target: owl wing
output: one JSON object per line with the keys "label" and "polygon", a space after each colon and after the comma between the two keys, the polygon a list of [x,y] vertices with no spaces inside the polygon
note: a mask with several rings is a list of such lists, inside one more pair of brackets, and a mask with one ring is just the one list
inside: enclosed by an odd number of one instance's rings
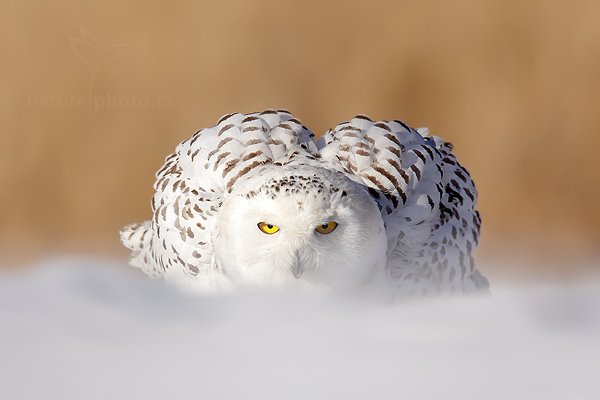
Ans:
{"label": "owl wing", "polygon": [[416,130],[399,121],[374,121],[364,116],[356,116],[351,120],[338,125],[323,136],[317,144],[322,160],[332,168],[343,172],[352,179],[363,184],[379,206],[388,238],[388,271],[396,284],[407,294],[424,294],[436,292],[469,291],[487,287],[487,282],[475,268],[472,252],[478,243],[481,219],[475,209],[477,194],[473,181],[468,173],[458,162],[452,152],[452,146],[438,138],[423,136]]}
{"label": "owl wing", "polygon": [[236,184],[256,173],[262,166],[287,157],[297,149],[316,154],[317,150],[312,138],[313,134],[286,110],[267,110],[259,113],[243,114],[237,113],[226,115],[219,120],[215,126],[196,132],[191,138],[180,143],[173,154],[167,157],[164,166],[156,173],[155,193],[152,199],[152,220],[139,224],[129,225],[121,230],[121,240],[124,246],[132,250],[130,264],[140,268],[150,276],[176,275],[186,281],[198,281],[199,277],[213,276],[220,271],[214,256],[212,236],[216,221],[216,215],[226,194],[230,192]]}

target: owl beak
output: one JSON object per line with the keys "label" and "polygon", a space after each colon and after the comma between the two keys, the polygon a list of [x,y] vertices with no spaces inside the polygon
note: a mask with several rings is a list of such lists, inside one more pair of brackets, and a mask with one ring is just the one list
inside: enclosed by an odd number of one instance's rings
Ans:
{"label": "owl beak", "polygon": [[292,266],[291,271],[292,273],[296,279],[299,279],[302,275],[304,271],[303,270],[299,263],[296,263]]}
{"label": "owl beak", "polygon": [[304,269],[300,262],[300,256],[298,251],[297,250],[294,254],[294,258],[293,262],[290,267],[290,270],[296,279],[299,279],[302,275],[304,271]]}

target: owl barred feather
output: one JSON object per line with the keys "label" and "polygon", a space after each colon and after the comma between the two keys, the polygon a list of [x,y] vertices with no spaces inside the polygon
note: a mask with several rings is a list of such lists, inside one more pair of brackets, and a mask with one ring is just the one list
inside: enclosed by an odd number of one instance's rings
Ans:
{"label": "owl barred feather", "polygon": [[473,262],[472,252],[478,243],[481,220],[475,208],[477,193],[469,173],[460,165],[451,151],[453,147],[439,138],[423,136],[416,130],[399,121],[373,121],[364,116],[357,116],[350,121],[342,123],[326,133],[319,143],[322,158],[335,168],[341,168],[351,177],[358,177],[378,203],[384,220],[388,238],[388,270],[392,280],[409,294],[425,295],[443,291],[452,292],[456,291],[467,292],[487,289],[487,280],[480,275]]}
{"label": "owl barred feather", "polygon": [[[213,127],[201,130],[180,144],[157,173],[152,202],[153,220],[123,228],[120,241],[132,251],[130,263],[153,277],[163,276],[193,288],[208,288],[251,281],[266,283],[287,281],[281,270],[299,268],[294,274],[297,279],[315,285],[336,286],[335,282],[363,281],[379,271],[404,294],[423,295],[445,292],[469,292],[487,288],[487,283],[474,266],[472,252],[478,243],[480,219],[475,207],[477,193],[468,172],[456,161],[450,145],[435,137],[425,137],[400,121],[373,121],[360,115],[331,129],[316,144],[311,132],[286,110],[269,110],[259,113],[226,115]],[[266,237],[255,228],[261,218],[277,219],[282,227],[278,237]],[[311,230],[330,215],[343,221],[338,230],[327,237]],[[342,262],[352,248],[340,251],[351,242],[358,252]],[[362,268],[357,260],[370,265]]]}

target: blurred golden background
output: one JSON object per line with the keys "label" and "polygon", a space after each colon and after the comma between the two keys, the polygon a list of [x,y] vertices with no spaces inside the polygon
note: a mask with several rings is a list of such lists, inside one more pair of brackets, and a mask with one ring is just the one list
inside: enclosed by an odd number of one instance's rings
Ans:
{"label": "blurred golden background", "polygon": [[477,181],[484,224],[479,260],[504,268],[499,259],[536,260],[535,268],[568,273],[598,259],[600,240],[600,157],[595,153],[600,141],[600,1],[526,1],[461,0],[457,1],[252,1],[151,3],[146,1],[58,2],[5,2],[0,18],[0,93],[2,124],[0,136],[0,266],[19,266],[55,254],[89,254],[128,257],[117,241],[117,230],[126,223],[148,219],[154,173],[176,145],[198,129],[214,124],[221,115],[235,111],[247,112],[271,108],[287,108],[318,134],[359,112],[381,120],[399,118],[415,127],[424,126],[455,144],[455,151]]}

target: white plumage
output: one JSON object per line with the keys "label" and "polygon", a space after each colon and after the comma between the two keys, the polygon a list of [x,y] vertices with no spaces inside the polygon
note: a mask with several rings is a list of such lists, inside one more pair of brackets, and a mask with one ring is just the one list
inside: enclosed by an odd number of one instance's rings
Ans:
{"label": "white plumage", "polygon": [[402,294],[424,296],[439,293],[465,293],[487,289],[487,281],[474,266],[472,253],[479,239],[480,217],[475,209],[477,193],[473,181],[452,153],[452,147],[437,137],[426,137],[426,130],[415,130],[400,121],[373,121],[364,116],[357,116],[329,131],[315,144],[313,134],[286,110],[269,110],[259,113],[226,115],[213,127],[201,130],[180,144],[158,172],[152,204],[153,219],[121,229],[121,242],[132,251],[130,263],[153,277],[164,277],[191,289],[208,290],[233,287],[294,286],[345,288],[363,286],[375,281],[390,283]]}

